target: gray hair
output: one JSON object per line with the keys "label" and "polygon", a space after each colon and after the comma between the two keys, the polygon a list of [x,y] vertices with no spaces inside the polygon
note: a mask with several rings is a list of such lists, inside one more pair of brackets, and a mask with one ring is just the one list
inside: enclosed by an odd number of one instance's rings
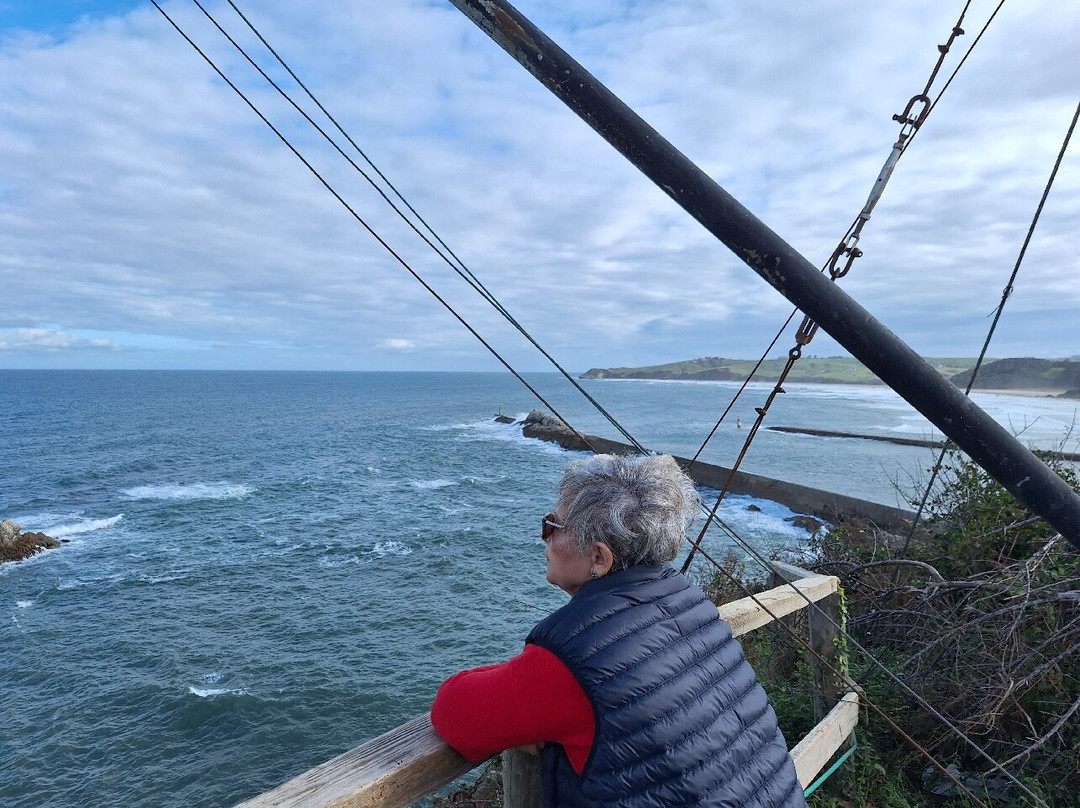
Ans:
{"label": "gray hair", "polygon": [[612,550],[616,568],[668,562],[675,558],[690,526],[696,517],[700,500],[691,480],[670,455],[640,456],[621,456],[601,454],[573,462],[566,470],[557,490],[562,519],[581,552],[586,555],[594,542],[604,543]]}

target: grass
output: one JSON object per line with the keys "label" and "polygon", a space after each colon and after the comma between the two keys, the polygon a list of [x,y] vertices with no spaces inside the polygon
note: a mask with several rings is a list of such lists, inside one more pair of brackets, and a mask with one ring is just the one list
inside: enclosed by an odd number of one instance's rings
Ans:
{"label": "grass", "polygon": [[[705,357],[695,359],[642,367],[625,367],[590,370],[586,377],[594,376],[599,371],[609,378],[677,378],[682,379],[705,378],[729,375],[732,380],[744,380],[753,370],[757,360]],[[790,382],[865,384],[881,384],[878,378],[854,358],[841,356],[831,357],[802,357],[794,366],[789,376]],[[945,376],[951,376],[973,367],[976,360],[960,358],[927,358],[928,362]],[[764,360],[756,378],[765,381],[777,377],[787,362],[786,358]]]}

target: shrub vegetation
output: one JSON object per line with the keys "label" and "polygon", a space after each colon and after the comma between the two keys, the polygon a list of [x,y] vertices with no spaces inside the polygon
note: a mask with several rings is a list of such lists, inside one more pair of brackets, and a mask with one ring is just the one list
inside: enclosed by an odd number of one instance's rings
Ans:
{"label": "shrub vegetation", "polygon": [[[919,702],[926,702],[1051,808],[1076,808],[1080,781],[1080,554],[1046,523],[1034,517],[978,466],[961,457],[952,457],[930,499],[928,529],[907,542],[863,524],[841,524],[815,539],[801,566],[840,577],[848,616],[850,674],[870,699],[965,786],[960,788],[872,711],[865,712],[857,732],[858,750],[810,799],[818,808],[889,807],[975,804],[970,793],[989,806],[1037,805],[1023,790]],[[742,638],[748,654],[770,694],[790,742],[802,736],[814,722],[806,696],[812,686],[802,647],[778,626]],[[1048,454],[1044,458],[1078,491],[1076,474]],[[918,696],[906,692],[873,661],[878,660]]]}

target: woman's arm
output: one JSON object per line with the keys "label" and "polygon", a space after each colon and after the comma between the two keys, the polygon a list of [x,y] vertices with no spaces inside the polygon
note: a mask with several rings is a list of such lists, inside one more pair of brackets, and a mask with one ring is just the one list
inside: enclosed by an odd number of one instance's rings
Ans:
{"label": "woman's arm", "polygon": [[551,742],[562,744],[574,769],[580,774],[591,748],[595,727],[593,711],[580,685],[559,658],[546,649],[529,643],[522,653],[504,663],[463,671],[451,677],[440,687],[431,710],[432,724],[440,736],[452,747],[468,759],[477,762],[508,748]]}

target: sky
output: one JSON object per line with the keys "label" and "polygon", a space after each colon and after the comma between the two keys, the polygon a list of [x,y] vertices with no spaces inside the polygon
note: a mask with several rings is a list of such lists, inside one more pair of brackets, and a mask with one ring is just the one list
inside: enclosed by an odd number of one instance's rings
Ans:
{"label": "sky", "polygon": [[[149,1],[0,0],[0,368],[145,368],[323,370],[500,370],[504,366],[354,217],[206,63]],[[523,328],[568,370],[646,365],[704,356],[757,357],[793,308],[445,0],[233,1],[380,170]],[[822,266],[861,208],[902,127],[891,118],[922,92],[964,4],[953,0],[773,0],[519,0],[518,8],[718,183],[817,266]],[[1046,0],[1007,0],[906,149],[858,244],[864,252],[840,287],[924,357],[978,355],[1080,97],[1080,4]],[[547,360],[406,226],[354,169],[249,66],[190,0],[170,0],[160,5],[385,243],[518,371],[551,370]],[[1080,357],[1080,143],[1068,150],[990,348],[989,356]],[[203,5],[304,108],[317,113],[226,1]],[[999,1],[974,0],[930,94],[935,99]],[[821,331],[805,354],[840,356],[845,350]],[[790,327],[772,356],[794,345]]]}

